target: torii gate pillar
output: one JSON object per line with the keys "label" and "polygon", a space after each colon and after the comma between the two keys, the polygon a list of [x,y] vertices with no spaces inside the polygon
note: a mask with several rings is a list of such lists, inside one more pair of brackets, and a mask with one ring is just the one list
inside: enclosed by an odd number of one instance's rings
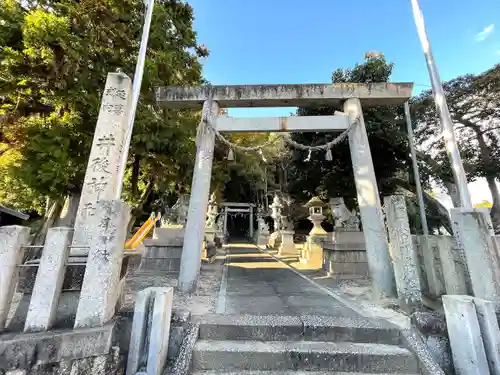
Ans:
{"label": "torii gate pillar", "polygon": [[349,133],[349,144],[357,193],[357,197],[362,223],[368,261],[368,266],[372,280],[372,287],[378,298],[391,298],[396,297],[396,292],[393,266],[390,258],[388,240],[384,222],[379,193],[374,170],[373,162],[360,101],[357,97],[345,100],[344,107],[344,112],[352,118],[357,118],[358,120]]}
{"label": "torii gate pillar", "polygon": [[203,103],[202,117],[202,121],[199,126],[198,136],[196,140],[197,144],[197,149],[189,205],[182,252],[178,287],[180,291],[191,293],[196,291],[198,278],[201,264],[201,251],[204,239],[206,215],[209,198],[212,169],[215,140],[215,134],[209,125],[216,126],[212,123],[219,113],[219,106],[217,102],[208,100]]}

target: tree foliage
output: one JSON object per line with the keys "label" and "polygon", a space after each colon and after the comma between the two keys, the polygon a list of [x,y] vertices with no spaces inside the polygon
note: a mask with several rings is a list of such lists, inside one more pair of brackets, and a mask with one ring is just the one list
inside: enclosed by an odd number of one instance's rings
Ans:
{"label": "tree foliage", "polygon": [[[0,179],[0,201],[10,205],[22,201],[24,205],[39,208],[37,201],[47,196],[57,201],[70,194],[78,194],[81,188],[107,73],[121,69],[132,78],[138,51],[144,15],[144,6],[142,0],[55,0],[33,1],[0,0],[0,167],[3,173]],[[154,87],[168,85],[195,85],[203,82],[199,57],[206,57],[209,51],[197,44],[193,26],[193,9],[181,0],[161,0],[155,5],[144,75],[129,159],[125,197],[139,208],[152,197],[152,193],[178,189],[189,184],[193,163],[195,130],[199,113],[159,109],[155,102]],[[10,189],[10,185],[26,187],[32,195],[28,194],[28,201]]]}
{"label": "tree foliage", "polygon": [[[332,148],[333,161],[326,161],[324,152],[312,153],[309,161],[307,152],[297,150],[293,150],[293,159],[289,174],[288,189],[291,194],[305,201],[318,194],[324,198],[340,196],[345,198],[347,203],[352,206],[355,201],[356,193],[350,153],[348,142],[344,141]],[[397,186],[397,179],[407,180],[408,152],[407,138],[400,132],[402,108],[392,106],[363,108],[364,117],[380,193],[386,195],[393,193]],[[353,69],[339,69],[333,72],[332,77],[333,83],[343,83],[348,82],[357,83],[388,82],[394,65],[386,61],[382,54],[368,56],[363,64],[356,65]],[[292,136],[298,142],[309,145],[323,144],[337,137],[338,133],[297,133]],[[300,116],[333,115],[336,110],[343,109],[324,106],[318,107],[299,108],[296,113]]]}
{"label": "tree foliage", "polygon": [[[476,75],[469,74],[458,77],[443,84],[448,105],[465,170],[469,181],[473,181],[479,178],[485,178],[492,194],[493,200],[493,206],[491,211],[492,219],[497,229],[500,225],[500,194],[496,183],[500,170],[499,160],[500,152],[500,64],[483,73]],[[426,91],[416,98],[412,106],[414,114],[418,124],[416,135],[421,153],[430,162],[424,165],[423,171],[445,186],[456,203],[458,199],[456,191],[449,191],[454,188],[453,177],[441,132],[440,120],[436,113],[432,92]]]}

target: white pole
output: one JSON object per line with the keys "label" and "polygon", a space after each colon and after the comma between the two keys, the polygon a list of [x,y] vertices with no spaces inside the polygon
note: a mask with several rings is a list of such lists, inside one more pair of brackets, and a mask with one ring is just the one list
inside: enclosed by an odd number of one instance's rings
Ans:
{"label": "white pole", "polygon": [[461,207],[470,209],[472,206],[471,199],[467,184],[467,180],[455,136],[453,126],[439,74],[432,52],[425,26],[423,15],[419,5],[418,0],[411,0],[414,17],[417,30],[423,49],[425,55],[435,100],[436,107],[439,114],[442,126],[441,129],[451,163],[455,181],[459,192],[460,197]]}
{"label": "white pole", "polygon": [[420,215],[421,224],[424,235],[429,235],[428,225],[427,223],[423,195],[420,179],[419,173],[419,169],[416,156],[412,125],[409,103],[405,102],[404,106],[408,135],[413,167],[415,183],[416,185],[417,198],[419,203]]}
{"label": "white pole", "polygon": [[146,12],[143,28],[141,43],[133,81],[133,91],[130,112],[129,110],[128,126],[124,141],[123,148],[118,170],[117,183],[116,198],[120,200],[122,190],[125,171],[132,134],[136,111],[139,99],[144,69],[148,41],[155,0],[145,0]]}

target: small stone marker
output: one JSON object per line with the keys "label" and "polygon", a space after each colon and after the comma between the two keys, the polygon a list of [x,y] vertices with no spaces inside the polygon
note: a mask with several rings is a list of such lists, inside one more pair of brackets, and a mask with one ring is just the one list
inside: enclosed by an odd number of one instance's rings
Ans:
{"label": "small stone marker", "polygon": [[126,203],[116,200],[104,200],[98,202],[96,212],[88,223],[88,241],[90,248],[75,321],[75,328],[92,327],[100,326],[106,323],[113,317],[119,293],[119,282],[122,263],[127,226],[130,218],[130,208]]}
{"label": "small stone marker", "polygon": [[5,226],[0,228],[0,333],[5,327],[5,325],[17,282],[19,272],[17,267],[21,263],[24,252],[22,246],[28,243],[30,230],[29,228],[20,226]]}
{"label": "small stone marker", "polygon": [[28,314],[26,319],[24,332],[34,332],[45,331],[51,328],[53,324],[62,288],[69,252],[69,245],[71,241],[73,233],[73,228],[58,227],[49,229],[46,239],[39,265],[35,283],[30,301]]}
{"label": "small stone marker", "polygon": [[117,178],[120,159],[123,152],[123,145],[127,128],[128,113],[130,105],[132,86],[130,78],[123,73],[108,73],[106,84],[102,97],[100,110],[86,172],[80,201],[75,224],[75,231],[72,246],[71,255],[78,256],[84,256],[88,254],[88,249],[82,247],[88,246],[87,235],[88,223],[96,213],[98,200],[110,200],[114,199],[119,182]]}
{"label": "small stone marker", "polygon": [[[126,375],[137,375],[139,368],[146,367],[148,375],[161,375],[167,359],[171,317],[173,300],[173,288],[150,287],[139,292],[136,299],[128,357]],[[147,358],[146,363],[143,362]]]}

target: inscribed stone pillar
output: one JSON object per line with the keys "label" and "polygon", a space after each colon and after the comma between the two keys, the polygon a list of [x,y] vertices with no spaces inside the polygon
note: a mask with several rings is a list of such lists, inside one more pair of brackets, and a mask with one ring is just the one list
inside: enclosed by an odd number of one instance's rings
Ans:
{"label": "inscribed stone pillar", "polygon": [[117,300],[119,296],[119,280],[123,257],[127,226],[130,218],[130,208],[126,203],[116,200],[99,200],[95,214],[89,222],[87,234],[90,248],[75,321],[75,328],[100,326],[106,323],[113,317]]}
{"label": "inscribed stone pillar", "polygon": [[209,197],[210,186],[215,140],[215,134],[211,126],[215,126],[215,122],[219,109],[218,103],[214,101],[206,101],[203,106],[203,117],[197,137],[197,151],[190,198],[188,214],[185,232],[178,286],[180,291],[185,292],[192,292],[196,291],[201,262],[201,253],[204,236],[205,224],[205,219]]}
{"label": "inscribed stone pillar", "polygon": [[69,252],[69,246],[72,240],[73,228],[57,227],[59,228],[50,228],[47,235],[39,265],[35,283],[30,301],[29,308],[24,329],[25,332],[36,332],[49,330],[53,325],[62,288]]}
{"label": "inscribed stone pillar", "polygon": [[123,152],[123,147],[127,126],[132,87],[130,78],[123,73],[108,73],[107,80],[102,97],[99,115],[94,134],[93,142],[88,162],[75,224],[75,229],[72,246],[71,255],[76,256],[86,256],[89,249],[83,248],[89,245],[87,238],[88,225],[96,214],[97,200],[109,200],[116,199],[115,195],[118,187],[118,171],[120,159]]}
{"label": "inscribed stone pillar", "polygon": [[416,306],[420,305],[422,299],[420,281],[418,271],[418,266],[417,257],[413,245],[408,218],[406,205],[404,196],[400,195],[395,195],[384,198],[384,202],[390,241],[390,251],[392,256],[397,290],[399,299],[408,307]]}
{"label": "inscribed stone pillar", "polygon": [[396,296],[393,270],[389,254],[388,240],[383,218],[380,200],[368,138],[365,126],[360,100],[356,98],[350,98],[344,104],[344,111],[352,120],[357,122],[351,129],[349,133],[349,142],[358,202],[366,245],[366,250],[370,274],[375,295],[379,298],[392,298]]}
{"label": "inscribed stone pillar", "polygon": [[5,226],[0,228],[0,333],[4,330],[7,317],[17,283],[19,272],[18,267],[22,260],[23,252],[22,246],[28,243],[30,228],[19,226]]}
{"label": "inscribed stone pillar", "polygon": [[491,235],[491,230],[490,226],[491,220],[488,214],[482,211],[475,210],[451,209],[451,216],[458,245],[464,251],[473,291],[473,296],[500,303],[500,262],[497,241],[495,237]]}

